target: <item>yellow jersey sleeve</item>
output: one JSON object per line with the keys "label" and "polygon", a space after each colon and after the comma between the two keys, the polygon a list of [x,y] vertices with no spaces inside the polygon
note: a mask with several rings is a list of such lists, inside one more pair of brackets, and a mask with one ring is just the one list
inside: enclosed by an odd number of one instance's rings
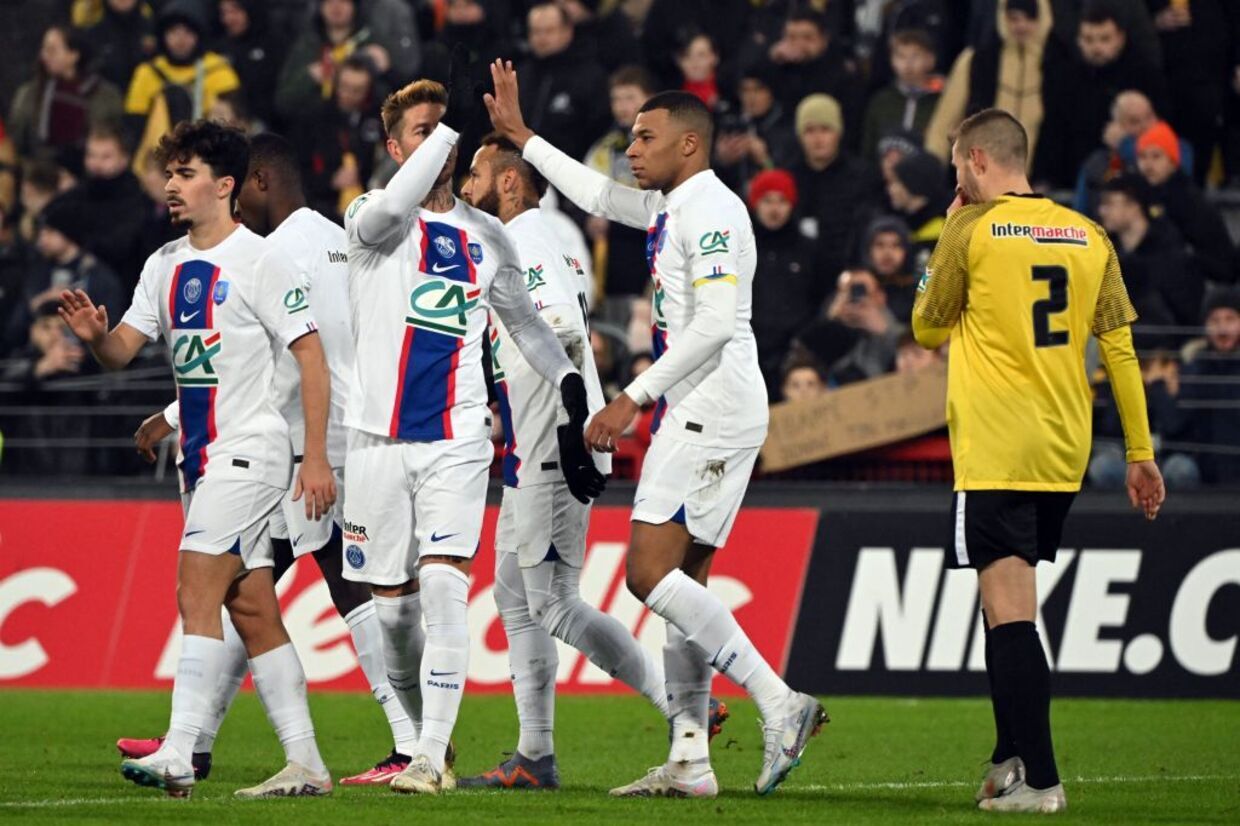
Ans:
{"label": "yellow jersey sleeve", "polygon": [[1092,328],[1094,335],[1099,336],[1123,326],[1130,324],[1137,319],[1138,315],[1130,300],[1126,290],[1117,254],[1112,243],[1104,229],[1095,223],[1094,228],[1104,243],[1107,254],[1107,259],[1099,293]]}
{"label": "yellow jersey sleeve", "polygon": [[993,206],[992,203],[964,206],[949,216],[918,285],[913,314],[925,326],[935,328],[949,328],[955,325],[965,305],[969,276],[969,256],[971,239],[978,222]]}

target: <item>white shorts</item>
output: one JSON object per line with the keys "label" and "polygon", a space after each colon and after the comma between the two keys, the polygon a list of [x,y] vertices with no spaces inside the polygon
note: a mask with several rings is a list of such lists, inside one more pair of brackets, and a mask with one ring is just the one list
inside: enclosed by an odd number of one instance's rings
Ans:
{"label": "white shorts", "polygon": [[590,505],[580,503],[572,495],[563,481],[518,488],[505,487],[496,532],[496,553],[516,553],[521,568],[533,567],[548,559],[557,559],[579,569],[584,561]]}
{"label": "white shorts", "polygon": [[270,535],[272,539],[291,540],[294,559],[324,548],[331,538],[333,528],[341,519],[344,495],[344,468],[332,468],[337,490],[336,503],[329,512],[317,521],[307,518],[305,514],[305,496],[294,502],[292,498],[300,462],[293,465],[293,485],[286,492],[271,520]]}
{"label": "white shorts", "polygon": [[759,452],[757,447],[735,448],[701,446],[664,436],[656,436],[644,460],[630,520],[658,524],[672,521],[685,525],[695,542],[719,548],[725,544],[740,507]]}
{"label": "white shorts", "polygon": [[351,493],[344,506],[344,578],[380,586],[396,586],[416,578],[420,555],[473,558],[479,545],[485,510],[489,470],[495,452],[489,438],[418,442],[402,441],[354,430],[350,432],[344,484]]}
{"label": "white shorts", "polygon": [[273,566],[269,530],[269,524],[273,514],[278,512],[281,499],[286,490],[230,472],[216,476],[208,475],[200,480],[193,491],[181,495],[185,520],[180,549],[217,555],[228,553],[239,555],[246,570]]}

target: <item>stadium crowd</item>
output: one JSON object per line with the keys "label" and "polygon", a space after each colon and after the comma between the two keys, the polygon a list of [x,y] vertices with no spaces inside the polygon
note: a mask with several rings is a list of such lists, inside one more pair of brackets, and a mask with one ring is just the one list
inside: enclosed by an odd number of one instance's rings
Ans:
{"label": "stadium crowd", "polygon": [[[21,84],[0,94],[0,398],[0,431],[12,442],[100,449],[13,450],[0,461],[0,473],[125,473],[140,467],[119,447],[145,412],[163,407],[173,392],[156,347],[139,367],[103,384],[54,309],[62,288],[82,287],[118,321],[147,255],[173,237],[152,146],[179,120],[209,116],[253,133],[276,130],[297,145],[311,207],[339,221],[345,204],[394,173],[377,110],[386,93],[420,74],[443,77],[453,44],[469,47],[479,83],[496,55],[515,60],[530,126],[553,144],[621,182],[634,183],[625,154],[636,110],[652,92],[671,87],[695,93],[716,113],[715,170],[750,205],[759,247],[753,322],[771,400],[805,400],[852,382],[930,367],[944,356],[920,350],[908,332],[914,293],[953,196],[949,136],[965,115],[995,105],[1016,114],[1032,139],[1031,181],[1102,223],[1119,252],[1129,293],[1141,316],[1137,339],[1169,487],[1240,481],[1240,254],[1217,205],[1219,191],[1240,192],[1240,3],[1220,0],[542,0],[62,0],[59,21],[39,33],[37,58]],[[643,233],[561,207],[593,283],[592,337],[598,368],[610,393],[650,363],[650,276]],[[1123,487],[1124,463],[1117,415],[1097,365],[1099,441],[1088,477],[1097,486]],[[462,136],[461,173],[487,126],[480,123]],[[114,413],[85,417],[103,404]]]}

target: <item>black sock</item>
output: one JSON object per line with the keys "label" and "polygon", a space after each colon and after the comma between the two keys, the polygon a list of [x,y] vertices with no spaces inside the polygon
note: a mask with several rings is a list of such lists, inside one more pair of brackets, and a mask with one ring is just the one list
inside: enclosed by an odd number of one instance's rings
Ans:
{"label": "black sock", "polygon": [[997,707],[1006,701],[1009,712],[1007,717],[1016,750],[1025,765],[1025,782],[1034,789],[1047,789],[1060,783],[1055,762],[1050,729],[1050,683],[1049,670],[1034,622],[1005,623],[989,630],[993,667],[993,687]]}
{"label": "black sock", "polygon": [[985,664],[990,687],[996,734],[996,741],[991,758],[991,763],[998,764],[1017,755],[1016,744],[1011,735],[1011,727],[1009,722],[1010,710],[1007,696],[1001,699],[996,692],[993,659],[993,644],[990,629],[983,614],[983,621],[985,633]]}

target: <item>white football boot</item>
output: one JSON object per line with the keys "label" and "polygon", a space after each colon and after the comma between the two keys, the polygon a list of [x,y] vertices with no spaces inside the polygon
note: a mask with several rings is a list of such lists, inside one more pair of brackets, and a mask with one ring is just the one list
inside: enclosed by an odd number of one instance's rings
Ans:
{"label": "white football boot", "polygon": [[1044,790],[1034,789],[1022,781],[1019,781],[1001,796],[980,801],[979,808],[987,811],[1050,814],[1064,811],[1067,807],[1066,798],[1062,783]]}
{"label": "white football boot", "polygon": [[768,794],[784,781],[789,773],[800,764],[802,755],[810,738],[816,735],[829,720],[827,713],[817,699],[807,694],[792,692],[776,720],[764,722],[764,755],[763,766],[754,786],[756,792],[760,795]]}
{"label": "white football boot", "polygon": [[719,790],[718,782],[707,758],[699,761],[692,761],[692,765],[674,765],[667,764],[651,768],[645,776],[630,784],[612,789],[609,794],[614,797],[638,797],[715,798]]}
{"label": "white football boot", "polygon": [[256,799],[280,797],[306,797],[331,795],[333,787],[330,776],[317,776],[309,769],[299,763],[289,762],[280,772],[258,785],[237,790],[234,794],[239,799]]}
{"label": "white football boot", "polygon": [[455,777],[445,763],[445,772],[437,771],[425,755],[416,755],[403,771],[392,779],[390,786],[394,791],[404,794],[437,794],[441,791],[455,788]]}
{"label": "white football boot", "polygon": [[121,772],[124,777],[137,785],[162,789],[171,797],[182,798],[189,798],[196,782],[192,765],[171,748],[161,748],[153,753],[141,758],[133,758],[122,761]]}

